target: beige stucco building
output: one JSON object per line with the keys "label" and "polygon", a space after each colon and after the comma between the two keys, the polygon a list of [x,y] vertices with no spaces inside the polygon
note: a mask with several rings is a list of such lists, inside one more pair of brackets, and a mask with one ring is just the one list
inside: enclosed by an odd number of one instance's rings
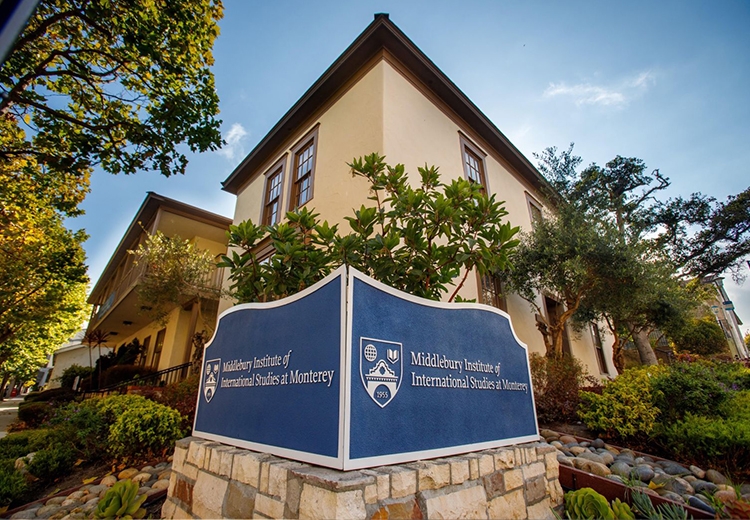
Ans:
{"label": "beige stucco building", "polygon": [[[149,192],[87,300],[94,306],[87,331],[98,329],[108,334],[107,345],[118,348],[137,339],[145,348],[145,355],[140,358],[141,364],[157,370],[163,370],[191,361],[194,346],[192,340],[194,333],[204,331],[212,331],[215,324],[218,297],[211,301],[192,300],[172,309],[163,324],[152,320],[143,312],[148,303],[139,301],[136,290],[146,266],[134,266],[134,256],[127,251],[137,249],[138,245],[144,242],[148,233],[160,231],[169,237],[177,236],[191,241],[198,248],[209,251],[215,258],[227,252],[226,232],[231,222],[225,217]],[[218,269],[205,280],[206,287],[220,287],[223,275],[222,270]]]}
{"label": "beige stucco building", "polygon": [[[443,180],[462,175],[483,185],[500,200],[504,200],[510,222],[526,230],[549,208],[541,189],[546,182],[530,162],[461,91],[385,15],[376,15],[375,19],[268,133],[224,182],[223,189],[237,196],[234,223],[249,219],[267,224],[277,221],[288,210],[304,205],[320,213],[320,218],[345,230],[349,229],[344,217],[352,215],[352,209],[368,202],[368,183],[360,178],[353,178],[346,162],[373,152],[384,154],[390,164],[404,163],[414,185],[418,182],[417,167],[426,163],[439,166]],[[472,276],[461,291],[461,296],[504,308],[510,315],[518,335],[529,347],[531,352],[545,352],[543,339],[536,326],[537,318],[524,300],[515,295],[499,296],[497,281]],[[590,373],[596,375],[616,374],[611,361],[611,345],[602,344],[599,333],[592,328],[579,334],[568,331],[567,349],[587,366]],[[561,309],[552,294],[539,296],[539,305],[550,317]],[[227,301],[221,301],[220,312],[232,305]]]}

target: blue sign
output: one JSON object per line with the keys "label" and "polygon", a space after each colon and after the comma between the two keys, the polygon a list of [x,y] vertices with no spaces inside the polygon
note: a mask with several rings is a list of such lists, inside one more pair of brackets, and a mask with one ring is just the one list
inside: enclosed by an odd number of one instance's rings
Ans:
{"label": "blue sign", "polygon": [[196,436],[338,469],[354,469],[444,456],[539,439],[538,435],[527,350],[514,334],[508,315],[492,307],[478,304],[450,304],[422,299],[390,288],[352,269],[342,267],[314,286],[290,298],[270,303],[238,305],[222,314],[214,337],[206,349],[194,430]]}

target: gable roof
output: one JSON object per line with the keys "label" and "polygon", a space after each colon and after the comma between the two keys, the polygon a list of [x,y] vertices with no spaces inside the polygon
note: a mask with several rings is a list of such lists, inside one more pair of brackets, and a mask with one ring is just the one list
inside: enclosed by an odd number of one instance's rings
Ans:
{"label": "gable roof", "polygon": [[232,223],[232,219],[205,210],[149,191],[147,195],[109,261],[89,295],[88,302],[93,304],[109,279],[113,276],[123,257],[127,256],[127,250],[143,231],[142,226],[148,226],[160,208],[179,214],[187,216],[195,220],[227,229]]}
{"label": "gable roof", "polygon": [[537,188],[547,186],[547,182],[530,162],[454,83],[391,21],[387,14],[376,14],[373,21],[289,110],[235,169],[222,184],[222,189],[236,195],[253,174],[270,159],[272,154],[378,52],[384,49],[392,54],[429,89],[458,115],[491,146],[523,177]]}

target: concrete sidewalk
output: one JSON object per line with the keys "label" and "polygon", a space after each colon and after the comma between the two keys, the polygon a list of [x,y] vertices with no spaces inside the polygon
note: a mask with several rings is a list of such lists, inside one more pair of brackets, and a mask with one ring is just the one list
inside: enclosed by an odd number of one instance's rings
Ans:
{"label": "concrete sidewalk", "polygon": [[0,438],[1,438],[7,435],[7,429],[10,424],[16,420],[19,403],[23,401],[23,397],[7,398],[0,403]]}

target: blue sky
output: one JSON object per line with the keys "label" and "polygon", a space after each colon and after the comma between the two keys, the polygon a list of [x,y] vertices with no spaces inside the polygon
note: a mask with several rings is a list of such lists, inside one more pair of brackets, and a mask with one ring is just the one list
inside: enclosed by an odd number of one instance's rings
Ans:
{"label": "blue sky", "polygon": [[[374,13],[385,12],[529,159],[548,146],[566,147],[572,142],[585,163],[604,163],[617,155],[638,157],[671,179],[670,197],[699,191],[722,200],[749,187],[750,141],[750,30],[750,2],[727,0],[720,2],[658,1],[601,2],[439,1],[260,1],[224,0],[225,14],[214,50],[216,84],[221,101],[222,132],[228,145],[218,152],[192,156],[186,175],[167,179],[151,171],[129,176],[114,176],[98,171],[93,175],[91,191],[83,205],[86,215],[68,222],[72,228],[85,228],[91,237],[85,244],[93,283],[97,280],[148,190],[231,217],[235,198],[220,189],[220,184],[252,148],[371,21]],[[739,287],[728,281],[728,290],[746,330],[750,330],[750,281]]]}

